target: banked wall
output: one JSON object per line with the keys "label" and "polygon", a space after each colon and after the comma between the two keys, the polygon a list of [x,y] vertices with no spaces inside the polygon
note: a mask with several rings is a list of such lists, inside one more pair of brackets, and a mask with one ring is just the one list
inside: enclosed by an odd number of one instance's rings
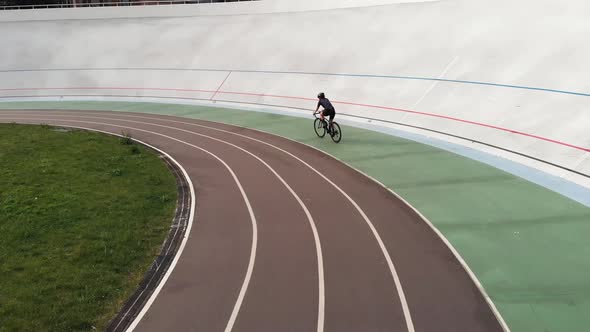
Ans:
{"label": "banked wall", "polygon": [[[163,97],[162,102],[170,102],[170,98],[192,98],[204,101],[219,100],[306,109],[314,109],[316,92],[323,91],[334,101],[339,113],[352,115],[354,121],[378,123],[378,120],[416,126],[470,139],[466,140],[409,127],[403,128],[497,154],[540,169],[590,187],[590,136],[587,131],[590,126],[590,47],[587,42],[590,26],[586,13],[590,12],[590,4],[583,0],[560,1],[538,0],[507,1],[459,0],[399,3],[395,1],[373,1],[375,6],[328,9],[330,2],[295,6],[278,0],[253,2],[184,6],[47,10],[0,13],[0,37],[4,45],[0,50],[0,97],[47,96],[92,96]],[[520,155],[481,144],[477,141],[516,152]],[[556,168],[539,160],[562,166]]]}

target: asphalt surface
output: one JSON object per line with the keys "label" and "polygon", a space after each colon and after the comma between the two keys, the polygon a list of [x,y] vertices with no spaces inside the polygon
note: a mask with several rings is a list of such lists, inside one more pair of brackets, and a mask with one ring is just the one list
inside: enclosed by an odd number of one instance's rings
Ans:
{"label": "asphalt surface", "polygon": [[89,128],[120,134],[125,131],[135,138],[163,150],[180,163],[192,180],[196,194],[195,217],[184,249],[170,276],[135,327],[135,331],[467,331],[503,331],[501,326],[480,291],[449,249],[420,216],[386,189],[340,162],[310,147],[266,133],[217,123],[161,115],[113,112],[16,110],[0,112],[0,122],[39,123]]}

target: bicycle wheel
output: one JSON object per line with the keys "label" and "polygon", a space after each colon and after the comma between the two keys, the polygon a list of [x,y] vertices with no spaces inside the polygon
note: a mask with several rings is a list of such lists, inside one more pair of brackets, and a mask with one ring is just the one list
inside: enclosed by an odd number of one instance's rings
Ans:
{"label": "bicycle wheel", "polygon": [[333,122],[332,125],[332,131],[331,136],[332,140],[336,143],[339,143],[342,137],[341,135],[342,133],[340,126],[335,122]]}
{"label": "bicycle wheel", "polygon": [[321,119],[317,118],[316,118],[314,122],[314,130],[318,137],[322,138],[324,137],[326,133],[326,129],[324,126],[323,120],[322,122]]}

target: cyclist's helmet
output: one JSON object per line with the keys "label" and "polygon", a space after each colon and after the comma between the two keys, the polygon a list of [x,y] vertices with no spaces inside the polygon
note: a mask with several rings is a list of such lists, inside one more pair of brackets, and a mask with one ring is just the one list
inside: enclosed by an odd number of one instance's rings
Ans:
{"label": "cyclist's helmet", "polygon": [[320,92],[317,97],[320,98],[325,98],[325,94],[322,92]]}

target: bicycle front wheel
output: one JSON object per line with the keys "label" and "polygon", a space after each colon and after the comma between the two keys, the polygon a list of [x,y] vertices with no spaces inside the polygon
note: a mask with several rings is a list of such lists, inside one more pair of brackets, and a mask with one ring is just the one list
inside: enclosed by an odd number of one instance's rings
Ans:
{"label": "bicycle front wheel", "polygon": [[314,122],[314,130],[318,137],[322,138],[324,137],[326,133],[326,129],[322,120],[318,118],[316,118]]}
{"label": "bicycle front wheel", "polygon": [[337,122],[333,122],[332,125],[332,131],[331,136],[332,140],[336,143],[339,143],[342,137],[342,132],[340,127]]}

